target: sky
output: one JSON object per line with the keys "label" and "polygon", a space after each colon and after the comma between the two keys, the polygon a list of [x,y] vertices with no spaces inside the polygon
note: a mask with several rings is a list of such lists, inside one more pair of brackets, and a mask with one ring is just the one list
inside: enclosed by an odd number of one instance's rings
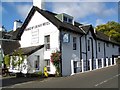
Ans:
{"label": "sky", "polygon": [[[118,22],[118,1],[114,2],[110,1],[111,2],[105,1],[107,2],[100,0],[102,1],[97,0],[93,0],[93,2],[91,2],[87,0],[83,2],[82,0],[81,1],[79,0],[73,2],[69,0],[70,1],[64,2],[62,0],[59,2],[52,2],[54,1],[45,2],[45,9],[49,11],[54,12],[59,14],[60,13],[66,13],[74,17],[74,20],[80,22],[78,23],[87,24],[92,24],[94,27],[98,25],[107,23],[109,21],[114,21]],[[33,5],[32,0],[18,0],[18,2],[15,2],[15,0],[2,0],[2,2],[0,2],[0,26],[4,25],[4,26],[8,32],[9,31],[13,29],[13,24],[15,20],[21,20],[23,23]]]}

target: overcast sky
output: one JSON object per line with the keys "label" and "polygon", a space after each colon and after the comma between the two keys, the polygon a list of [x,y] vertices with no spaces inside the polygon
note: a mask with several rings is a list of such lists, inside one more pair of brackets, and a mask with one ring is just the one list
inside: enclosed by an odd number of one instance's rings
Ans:
{"label": "overcast sky", "polygon": [[[77,2],[68,2],[70,1],[64,2],[45,2],[45,9],[51,11],[51,12],[60,13],[66,13],[74,17],[74,19],[80,23],[87,24],[93,24],[91,25],[95,26],[106,23],[109,21],[114,21],[118,22],[118,3],[117,1],[111,2],[100,2],[97,0],[93,2],[88,2],[88,0],[85,2],[80,2],[83,0],[77,0]],[[8,0],[6,1],[4,0],[4,2],[0,3],[0,26],[4,25],[5,27],[8,31],[13,29],[13,24],[14,20],[19,20],[19,19],[24,22],[24,21],[33,5],[32,2],[32,0],[27,0],[23,2],[23,0],[17,0],[20,2],[14,2],[14,0]]]}

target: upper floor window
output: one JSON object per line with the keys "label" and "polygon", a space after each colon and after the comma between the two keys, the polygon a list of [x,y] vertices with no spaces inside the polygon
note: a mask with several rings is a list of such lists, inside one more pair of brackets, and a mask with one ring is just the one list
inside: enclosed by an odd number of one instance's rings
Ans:
{"label": "upper floor window", "polygon": [[63,21],[69,23],[73,24],[72,23],[73,19],[66,16],[63,16]]}
{"label": "upper floor window", "polygon": [[77,38],[75,37],[73,37],[73,50],[76,50],[77,48]]}
{"label": "upper floor window", "polygon": [[67,22],[67,17],[64,16],[63,19],[63,21]]}
{"label": "upper floor window", "polygon": [[114,44],[112,44],[113,49],[114,48]]}
{"label": "upper floor window", "polygon": [[45,36],[45,46],[46,50],[50,49],[50,35],[46,35],[48,36]]}
{"label": "upper floor window", "polygon": [[72,19],[69,18],[68,21],[70,23],[72,23]]}
{"label": "upper floor window", "polygon": [[100,43],[98,43],[98,50],[100,53]]}
{"label": "upper floor window", "polygon": [[90,51],[90,40],[88,40],[88,51]]}
{"label": "upper floor window", "polygon": [[106,46],[109,47],[109,43],[106,43]]}

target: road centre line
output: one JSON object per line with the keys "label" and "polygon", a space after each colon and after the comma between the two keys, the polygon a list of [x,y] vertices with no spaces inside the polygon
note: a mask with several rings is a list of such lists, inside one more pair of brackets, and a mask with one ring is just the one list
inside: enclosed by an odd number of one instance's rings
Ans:
{"label": "road centre line", "polygon": [[98,86],[109,81],[119,76],[120,76],[120,74],[116,75],[112,77],[101,82],[95,85],[96,88]]}

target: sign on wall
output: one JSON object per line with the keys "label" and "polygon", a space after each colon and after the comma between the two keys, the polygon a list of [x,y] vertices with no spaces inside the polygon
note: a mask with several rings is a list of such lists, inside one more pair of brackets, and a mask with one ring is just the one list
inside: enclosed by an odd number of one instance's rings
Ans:
{"label": "sign on wall", "polygon": [[64,33],[63,36],[63,42],[65,43],[69,43],[70,41],[70,34],[66,33]]}
{"label": "sign on wall", "polygon": [[31,43],[34,44],[40,43],[39,42],[39,29],[32,29],[31,32]]}

